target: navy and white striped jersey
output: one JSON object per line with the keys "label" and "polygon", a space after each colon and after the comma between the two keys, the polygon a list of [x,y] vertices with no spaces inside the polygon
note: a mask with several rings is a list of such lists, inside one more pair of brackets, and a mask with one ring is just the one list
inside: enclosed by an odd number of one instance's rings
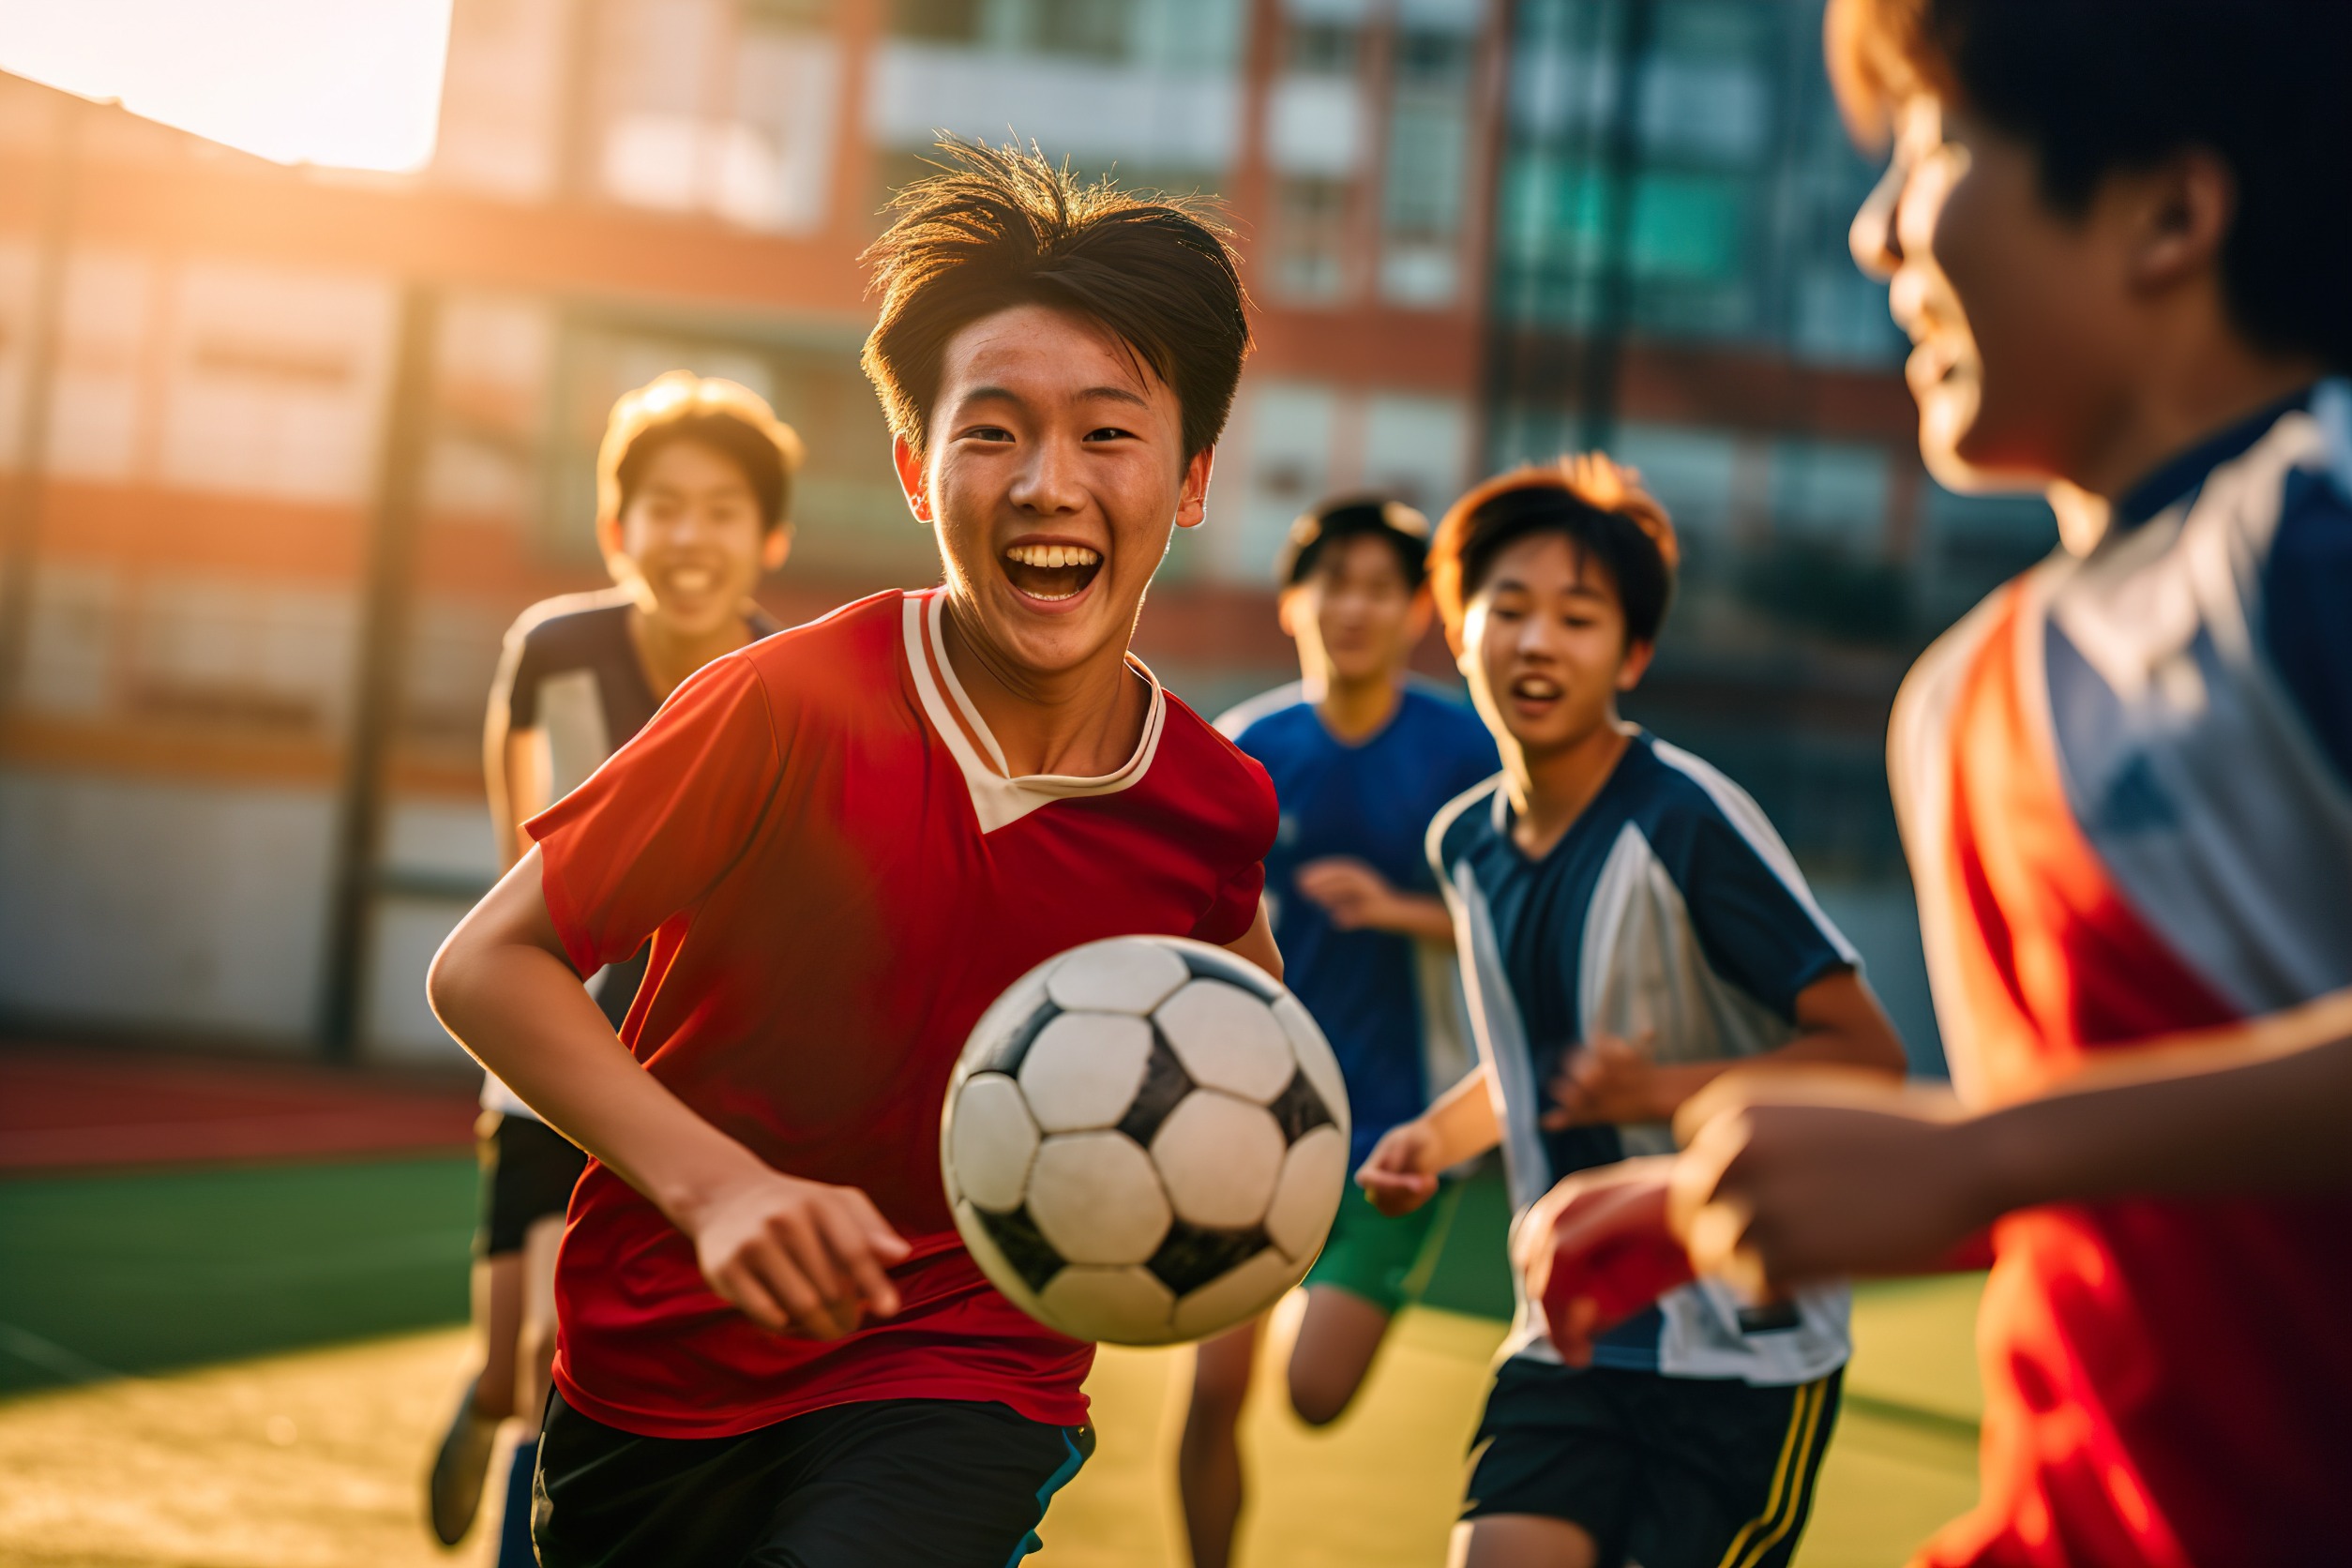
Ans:
{"label": "navy and white striped jersey", "polygon": [[[1706,761],[1638,732],[1598,794],[1547,855],[1530,861],[1510,837],[1512,811],[1500,775],[1456,798],[1431,823],[1428,854],[1454,910],[1464,985],[1479,1051],[1497,1087],[1513,1206],[1520,1216],[1559,1180],[1576,1170],[1674,1147],[1665,1124],[1541,1129],[1550,1082],[1572,1048],[1601,1033],[1624,1038],[1666,1063],[1748,1057],[1793,1039],[1797,995],[1825,974],[1859,967],[1854,950],[1816,904],[1788,852],[1754,801]],[[1809,1382],[1847,1359],[1847,1294],[1843,1286],[1809,1292],[1788,1308],[1751,1313],[1721,1282],[1703,1280],[1675,1291],[1597,1343],[1594,1364],[1690,1377],[1735,1377],[1763,1387]],[[1557,1361],[1540,1309],[1523,1295],[1505,1354]]]}

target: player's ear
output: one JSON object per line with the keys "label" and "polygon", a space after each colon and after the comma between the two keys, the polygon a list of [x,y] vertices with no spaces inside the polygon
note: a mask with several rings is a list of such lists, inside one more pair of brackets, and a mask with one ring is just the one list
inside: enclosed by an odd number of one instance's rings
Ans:
{"label": "player's ear", "polygon": [[777,524],[767,532],[762,540],[760,558],[762,571],[773,572],[780,568],[789,558],[793,537],[793,524],[788,520]]}
{"label": "player's ear", "polygon": [[1409,646],[1417,646],[1426,634],[1434,613],[1434,598],[1426,584],[1415,590],[1408,613],[1407,624]]}
{"label": "player's ear", "polygon": [[928,527],[934,522],[928,490],[927,468],[922,457],[913,448],[903,434],[894,435],[892,453],[893,464],[911,512],[918,521]]}
{"label": "player's ear", "polygon": [[617,583],[625,583],[635,580],[635,565],[625,546],[621,525],[618,517],[599,516],[595,524],[596,543],[609,573]]}
{"label": "player's ear", "polygon": [[1193,454],[1186,463],[1183,478],[1183,487],[1175,520],[1177,528],[1196,527],[1205,521],[1206,502],[1214,461],[1214,449],[1212,445]]}
{"label": "player's ear", "polygon": [[1301,596],[1298,584],[1285,586],[1279,593],[1276,605],[1278,625],[1283,632],[1294,640],[1299,636],[1298,606]]}
{"label": "player's ear", "polygon": [[2218,269],[2220,254],[2235,213],[2238,182],[2226,164],[2208,150],[2192,148],[2181,151],[2142,173],[2111,176],[2122,188],[2116,193],[2126,205],[2133,230],[2130,235],[2129,274],[2133,281],[2144,289],[2162,290],[2194,275]]}
{"label": "player's ear", "polygon": [[1621,692],[1630,692],[1636,688],[1645,674],[1654,654],[1654,642],[1630,639],[1615,678],[1615,689]]}

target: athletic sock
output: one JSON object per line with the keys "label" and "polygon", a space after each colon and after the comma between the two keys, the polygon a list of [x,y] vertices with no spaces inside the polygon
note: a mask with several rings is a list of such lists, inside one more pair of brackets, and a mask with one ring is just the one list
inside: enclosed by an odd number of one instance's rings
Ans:
{"label": "athletic sock", "polygon": [[535,1436],[516,1443],[507,1482],[495,1568],[535,1568],[536,1560],[531,1539],[531,1517],[537,1441]]}

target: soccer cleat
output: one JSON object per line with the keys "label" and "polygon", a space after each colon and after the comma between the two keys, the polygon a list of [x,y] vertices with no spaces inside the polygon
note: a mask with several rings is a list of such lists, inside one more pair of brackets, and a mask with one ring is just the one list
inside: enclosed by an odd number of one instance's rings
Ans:
{"label": "soccer cleat", "polygon": [[502,1423],[480,1414],[475,1400],[478,1379],[468,1384],[442,1441],[428,1480],[428,1512],[433,1532],[443,1546],[455,1546],[466,1534],[477,1515],[497,1432]]}

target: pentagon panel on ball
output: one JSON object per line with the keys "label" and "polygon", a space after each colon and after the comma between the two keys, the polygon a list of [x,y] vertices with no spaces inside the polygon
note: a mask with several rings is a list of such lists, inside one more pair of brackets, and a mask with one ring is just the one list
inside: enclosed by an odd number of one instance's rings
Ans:
{"label": "pentagon panel on ball", "polygon": [[1152,1345],[1208,1336],[1261,1313],[1302,1277],[1326,1238],[1348,1178],[1349,1110],[1336,1060],[1306,1012],[1272,976],[1229,951],[1184,939],[1147,936],[1111,939],[1070,949],[1014,982],[973,1028],[951,1083],[942,1122],[942,1159],[948,1199],[963,1241],[994,1286],[1043,1324],[1078,1339]]}

